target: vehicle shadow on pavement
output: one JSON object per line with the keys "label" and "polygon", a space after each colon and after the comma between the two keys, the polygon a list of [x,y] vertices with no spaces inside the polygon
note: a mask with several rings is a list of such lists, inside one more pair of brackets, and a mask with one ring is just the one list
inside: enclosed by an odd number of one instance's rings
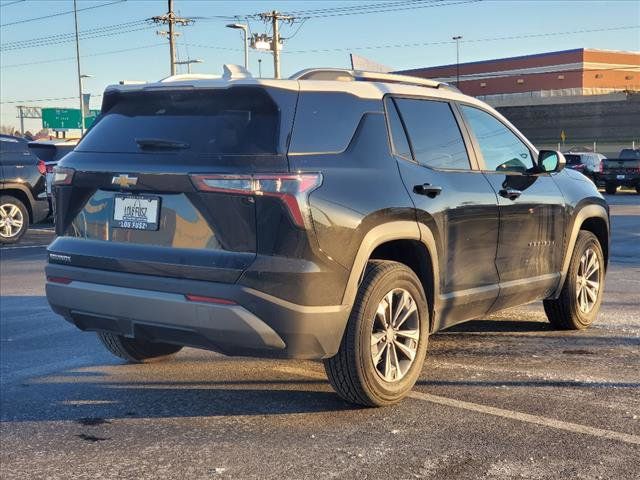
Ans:
{"label": "vehicle shadow on pavement", "polygon": [[508,320],[502,320],[480,319],[466,322],[453,326],[443,331],[443,333],[472,332],[484,332],[488,333],[499,332],[542,332],[553,331],[549,323],[536,321]]}
{"label": "vehicle shadow on pavement", "polygon": [[[219,417],[296,414],[345,411],[361,409],[343,401],[331,390],[327,380],[301,378],[294,375],[288,378],[281,378],[281,372],[272,374],[266,364],[243,359],[232,360],[220,359],[158,364],[148,373],[144,371],[147,365],[104,365],[89,367],[92,371],[72,370],[32,379],[9,387],[3,386],[0,423],[20,421],[45,421],[74,420],[91,417],[112,419],[135,418]],[[187,369],[192,380],[180,380],[180,368]],[[243,373],[234,372],[233,363],[243,363]],[[253,378],[245,379],[247,367],[246,363],[256,363],[249,370]]]}

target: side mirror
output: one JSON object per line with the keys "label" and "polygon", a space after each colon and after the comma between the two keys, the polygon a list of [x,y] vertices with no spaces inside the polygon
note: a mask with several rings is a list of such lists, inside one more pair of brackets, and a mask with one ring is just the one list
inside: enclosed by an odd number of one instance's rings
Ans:
{"label": "side mirror", "polygon": [[550,150],[540,150],[538,157],[538,167],[540,171],[548,173],[553,172],[558,172],[562,170],[565,166],[566,160],[564,156],[561,152]]}

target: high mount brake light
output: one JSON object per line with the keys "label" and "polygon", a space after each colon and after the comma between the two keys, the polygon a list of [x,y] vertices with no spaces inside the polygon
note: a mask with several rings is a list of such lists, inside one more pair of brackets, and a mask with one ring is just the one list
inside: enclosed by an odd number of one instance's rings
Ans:
{"label": "high mount brake light", "polygon": [[74,169],[68,168],[58,167],[56,166],[53,170],[53,185],[71,185],[75,171]]}
{"label": "high mount brake light", "polygon": [[320,186],[322,182],[322,175],[318,173],[301,173],[299,174],[266,174],[244,175],[222,174],[203,174],[191,175],[192,180],[198,190],[202,191],[245,195],[270,196],[279,198],[287,208],[292,219],[296,226],[303,228],[305,224],[303,212],[307,210],[307,198],[309,193]]}

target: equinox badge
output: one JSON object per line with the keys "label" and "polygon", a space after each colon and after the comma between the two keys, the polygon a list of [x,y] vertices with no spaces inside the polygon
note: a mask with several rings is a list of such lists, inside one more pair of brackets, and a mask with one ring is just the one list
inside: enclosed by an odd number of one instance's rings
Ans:
{"label": "equinox badge", "polygon": [[126,174],[121,174],[112,178],[112,184],[118,185],[122,188],[130,187],[137,184],[138,178],[136,177],[130,177]]}

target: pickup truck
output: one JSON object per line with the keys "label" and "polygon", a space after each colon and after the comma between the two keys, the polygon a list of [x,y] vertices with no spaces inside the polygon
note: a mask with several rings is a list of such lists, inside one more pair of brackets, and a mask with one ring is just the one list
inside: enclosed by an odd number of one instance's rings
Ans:
{"label": "pickup truck", "polygon": [[619,158],[610,158],[602,161],[602,171],[598,179],[600,182],[604,182],[606,194],[615,194],[619,186],[625,186],[635,188],[636,192],[640,194],[640,149],[624,149],[620,151]]}

